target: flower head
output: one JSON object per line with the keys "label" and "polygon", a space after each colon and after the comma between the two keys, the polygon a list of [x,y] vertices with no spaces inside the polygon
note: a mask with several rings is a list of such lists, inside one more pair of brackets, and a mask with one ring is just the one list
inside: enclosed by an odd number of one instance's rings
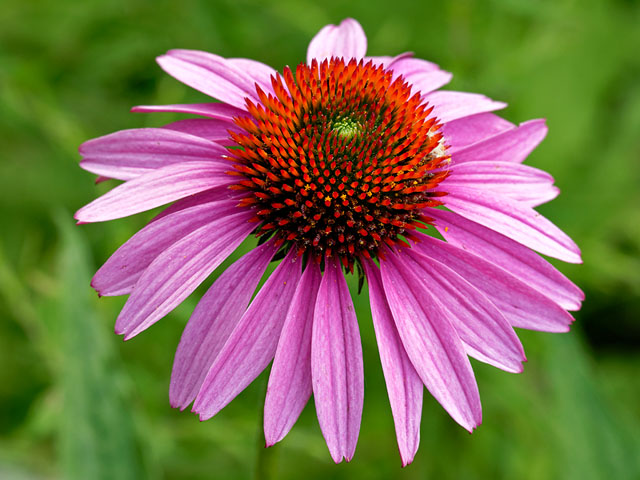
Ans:
{"label": "flower head", "polygon": [[[514,125],[490,112],[506,106],[480,95],[437,90],[452,78],[433,64],[406,54],[395,57],[366,57],[366,38],[359,23],[349,18],[337,26],[325,26],[309,44],[307,62],[279,72],[251,59],[227,59],[200,51],[173,50],[157,59],[164,71],[221,103],[135,107],[138,112],[171,111],[200,116],[156,128],[126,130],[86,142],[80,149],[85,170],[125,182],[77,212],[78,222],[96,222],[122,217],[174,202],[116,251],[98,271],[91,284],[102,295],[130,295],[116,322],[116,332],[128,339],[146,329],[176,307],[250,235],[259,238],[257,246],[223,272],[199,302],[184,331],[175,357],[170,390],[171,405],[184,409],[190,404],[203,421],[215,415],[273,361],[265,401],[264,427],[267,446],[286,436],[313,392],[320,426],[334,461],[351,460],[356,446],[365,392],[359,327],[344,275],[357,274],[368,282],[372,316],[403,464],[410,464],[418,447],[423,385],[461,426],[471,431],[481,422],[480,397],[468,356],[510,372],[521,372],[525,353],[512,327],[554,332],[567,331],[573,319],[566,311],[579,309],[584,294],[534,251],[570,262],[580,262],[579,249],[567,236],[533,209],[559,194],[550,175],[521,163],[547,133],[543,119]],[[283,259],[251,300],[269,262]],[[438,232],[443,240],[424,232]]]}

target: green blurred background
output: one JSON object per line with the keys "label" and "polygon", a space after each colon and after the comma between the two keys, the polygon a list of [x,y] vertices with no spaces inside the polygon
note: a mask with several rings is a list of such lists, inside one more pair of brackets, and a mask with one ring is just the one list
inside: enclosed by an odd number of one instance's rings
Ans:
{"label": "green blurred background", "polygon": [[[0,9],[0,463],[0,479],[162,479],[251,478],[262,469],[274,478],[549,479],[640,479],[640,55],[640,3],[632,0],[512,0],[439,2],[306,0],[252,1],[102,1],[4,0]],[[153,59],[172,47],[202,49],[222,55],[256,58],[279,69],[303,61],[308,42],[323,24],[336,23],[348,15],[359,19],[369,36],[369,54],[381,55],[412,51],[454,73],[451,89],[481,92],[510,104],[502,115],[515,122],[546,116],[550,134],[527,162],[552,173],[563,194],[539,210],[571,235],[583,249],[584,265],[558,265],[586,292],[587,299],[570,334],[520,333],[529,359],[523,374],[514,375],[474,362],[484,407],[484,424],[471,436],[453,422],[432,398],[425,397],[421,446],[413,465],[401,470],[392,421],[371,325],[366,294],[354,296],[362,331],[366,382],[363,423],[355,459],[349,464],[332,464],[310,404],[288,438],[265,452],[259,424],[266,380],[265,374],[216,417],[202,424],[191,414],[170,409],[167,399],[172,359],[182,329],[203,289],[157,325],[125,344],[111,328],[125,298],[98,298],[88,285],[95,268],[151,216],[145,214],[105,224],[74,226],[71,213],[113,185],[94,185],[92,176],[78,168],[77,146],[85,140],[121,129],[162,125],[180,117],[168,114],[129,114],[130,106],[205,101],[205,97],[163,74]]]}

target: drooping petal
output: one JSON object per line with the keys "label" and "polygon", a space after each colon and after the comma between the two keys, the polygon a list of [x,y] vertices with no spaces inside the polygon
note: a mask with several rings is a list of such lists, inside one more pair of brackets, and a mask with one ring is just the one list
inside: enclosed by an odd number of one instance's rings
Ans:
{"label": "drooping petal", "polygon": [[428,285],[429,291],[437,300],[461,339],[468,354],[480,360],[506,371],[517,373],[522,372],[522,362],[526,360],[522,346],[516,334],[504,316],[486,296],[445,265],[429,257],[422,255],[415,249],[410,249],[404,257],[406,265],[422,285]]}
{"label": "drooping petal", "polygon": [[412,85],[412,94],[419,92],[425,95],[447,84],[452,79],[452,74],[439,69],[437,65],[424,60],[408,57],[395,60],[389,68],[397,75],[402,75],[406,81]]}
{"label": "drooping petal", "polygon": [[125,335],[125,340],[133,337],[166,315],[191,294],[195,288],[229,256],[255,227],[254,223],[249,222],[253,215],[250,210],[241,212],[218,219],[192,232],[172,245],[155,259],[141,276],[116,321],[116,333]]}
{"label": "drooping petal", "polygon": [[[80,164],[82,168],[93,173],[121,180],[129,180],[165,166],[180,162],[205,161],[212,159],[220,162],[224,156],[228,153],[226,149],[220,145],[191,134],[160,128],[142,128],[121,131],[87,141],[79,147],[79,151],[83,158]],[[225,162],[227,169],[231,169],[230,163]]]}
{"label": "drooping petal", "polygon": [[498,161],[472,161],[459,164],[454,161],[451,165],[450,174],[441,184],[443,189],[451,194],[455,195],[455,189],[460,186],[466,189],[473,189],[482,192],[490,192],[505,196],[529,206],[534,207],[551,200],[559,194],[559,189],[553,185],[553,177],[544,171],[528,166],[517,163]]}
{"label": "drooping petal", "polygon": [[403,467],[411,463],[419,446],[423,391],[423,383],[406,353],[394,322],[393,317],[386,298],[379,270],[373,262],[369,261],[363,263],[365,269],[369,291],[372,318],[382,366],[392,411],[399,450]]}
{"label": "drooping petal", "polygon": [[218,119],[186,119],[167,124],[161,128],[183,132],[215,142],[220,145],[227,146],[236,145],[230,136],[229,131],[239,133],[243,131],[230,121]]}
{"label": "drooping petal", "polygon": [[116,296],[130,293],[144,271],[159,255],[177,241],[201,227],[213,221],[238,212],[237,203],[237,198],[229,197],[225,194],[221,195],[219,191],[213,190],[200,195],[198,204],[179,209],[178,206],[171,206],[173,211],[156,218],[132,237],[115,252],[94,275],[91,285],[102,296]]}
{"label": "drooping petal", "polygon": [[433,108],[432,115],[436,117],[444,123],[464,117],[468,116],[493,111],[507,107],[506,103],[494,101],[484,95],[471,93],[440,90],[427,94],[424,98]]}
{"label": "drooping petal", "polygon": [[416,234],[420,241],[412,247],[422,253],[444,264],[486,295],[498,308],[505,316],[512,326],[534,330],[554,332],[566,332],[574,319],[565,310],[552,300],[503,269],[481,258],[458,247],[426,235]]}
{"label": "drooping petal", "polygon": [[387,260],[381,262],[381,275],[386,296],[399,334],[406,351],[418,374],[428,390],[451,416],[457,422],[470,432],[481,423],[481,407],[479,394],[473,372],[463,345],[448,317],[448,313],[440,305],[430,291],[431,285],[423,285],[401,258],[405,254],[402,249],[399,253],[392,252],[387,255]]}
{"label": "drooping petal", "polygon": [[182,113],[204,116],[215,119],[230,121],[239,116],[247,116],[246,108],[243,106],[239,108],[225,103],[202,103],[200,104],[183,104],[161,105],[147,105],[135,106],[130,111],[134,113],[150,113],[159,112]]}
{"label": "drooping petal", "polygon": [[576,244],[563,232],[555,225],[532,208],[501,195],[458,186],[450,194],[443,198],[446,207],[471,220],[477,222],[543,254],[571,263],[581,263],[580,251]]}
{"label": "drooping petal", "polygon": [[175,49],[157,58],[157,62],[165,72],[185,84],[214,98],[241,109],[245,108],[245,98],[256,99],[255,81],[244,71],[223,57],[203,51]]}
{"label": "drooping petal", "polygon": [[452,159],[455,164],[466,162],[488,161],[521,163],[537,146],[545,137],[548,130],[544,119],[537,119],[522,123],[517,128],[509,129],[456,151],[452,154]]}
{"label": "drooping petal", "polygon": [[244,313],[259,282],[266,268],[277,249],[273,242],[268,242],[252,250],[224,271],[198,303],[184,330],[176,352],[172,371],[170,389],[170,402],[173,407],[186,408],[196,397],[212,364]]}
{"label": "drooping petal", "polygon": [[480,113],[451,121],[443,125],[442,130],[446,142],[450,147],[448,151],[452,155],[462,148],[498,134],[502,132],[516,128],[514,124],[492,113]]}
{"label": "drooping petal", "polygon": [[206,420],[215,415],[254,380],[273,358],[285,319],[301,275],[301,260],[293,248],[269,277],[236,326],[213,363],[195,400],[193,411],[199,414],[200,420]]}
{"label": "drooping petal", "polygon": [[360,427],[364,393],[364,380],[362,350],[357,320],[349,291],[338,260],[333,258],[327,260],[314,311],[311,360],[313,391],[319,424],[333,460],[338,463],[344,459],[349,462],[354,455]]}
{"label": "drooping petal", "polygon": [[200,192],[222,186],[226,186],[235,182],[234,178],[226,173],[229,169],[227,162],[210,160],[205,162],[187,162],[169,165],[133,179],[113,189],[76,212],[75,217],[79,223],[98,222],[110,220],[136,214]]}
{"label": "drooping petal", "polygon": [[307,63],[310,64],[313,59],[320,61],[332,57],[343,57],[346,63],[352,58],[361,59],[365,56],[367,47],[367,40],[363,29],[357,21],[348,17],[337,26],[333,25],[328,25],[322,28],[310,42],[307,53]]}
{"label": "drooping petal", "polygon": [[509,238],[452,212],[433,209],[428,214],[436,220],[436,227],[448,243],[452,244],[477,255],[501,267],[505,270],[551,299],[567,310],[578,310],[584,297],[582,291],[548,262],[534,252]]}
{"label": "drooping petal", "polygon": [[264,408],[264,429],[266,445],[270,446],[280,441],[292,428],[310,397],[312,392],[311,369],[311,340],[313,325],[313,314],[319,287],[322,278],[319,265],[311,261],[307,266],[299,283],[286,317],[271,370],[267,390]]}

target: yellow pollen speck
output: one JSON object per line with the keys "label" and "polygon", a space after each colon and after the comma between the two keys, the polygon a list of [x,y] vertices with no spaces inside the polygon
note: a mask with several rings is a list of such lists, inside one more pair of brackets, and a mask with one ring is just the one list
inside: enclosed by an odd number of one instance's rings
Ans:
{"label": "yellow pollen speck", "polygon": [[346,201],[347,197],[347,195],[346,194],[342,194],[340,198],[344,201]]}
{"label": "yellow pollen speck", "polygon": [[448,232],[449,228],[448,226],[447,227],[446,226],[444,230],[446,231],[444,232]]}
{"label": "yellow pollen speck", "polygon": [[306,184],[304,188],[306,191],[310,190],[311,188],[309,184]]}
{"label": "yellow pollen speck", "polygon": [[371,197],[372,195],[373,194],[369,191],[367,191],[367,196]]}

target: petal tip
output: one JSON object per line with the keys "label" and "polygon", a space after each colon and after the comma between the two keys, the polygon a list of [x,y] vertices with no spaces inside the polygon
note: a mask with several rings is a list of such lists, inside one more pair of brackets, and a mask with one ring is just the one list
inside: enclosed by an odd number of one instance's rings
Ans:
{"label": "petal tip", "polygon": [[335,454],[335,456],[332,452],[331,456],[334,463],[338,464],[342,463],[345,458],[342,454]]}
{"label": "petal tip", "polygon": [[469,434],[473,434],[476,429],[482,424],[482,411],[480,410],[476,412],[471,412],[472,418],[469,418],[464,424],[460,422],[460,424]]}
{"label": "petal tip", "polygon": [[104,290],[103,288],[96,285],[95,275],[94,277],[90,283],[90,287],[94,289],[98,295],[99,299],[100,298],[106,295],[104,295]]}
{"label": "petal tip", "polygon": [[482,421],[481,419],[472,424],[469,425],[464,427],[470,435],[474,433],[477,428],[481,425]]}
{"label": "petal tip", "polygon": [[123,341],[127,341],[133,338],[143,331],[146,328],[131,328],[131,325],[122,325],[126,321],[118,319],[116,319],[115,332],[118,335],[124,335]]}
{"label": "petal tip", "polygon": [[406,459],[407,460],[403,459],[402,460],[401,464],[402,463],[401,467],[404,468],[405,468],[411,464],[413,463],[413,457],[410,458]]}
{"label": "petal tip", "polygon": [[123,342],[127,341],[129,339],[126,335],[125,331],[116,323],[116,324],[114,327],[114,332],[116,335],[123,336],[122,341],[123,339]]}

